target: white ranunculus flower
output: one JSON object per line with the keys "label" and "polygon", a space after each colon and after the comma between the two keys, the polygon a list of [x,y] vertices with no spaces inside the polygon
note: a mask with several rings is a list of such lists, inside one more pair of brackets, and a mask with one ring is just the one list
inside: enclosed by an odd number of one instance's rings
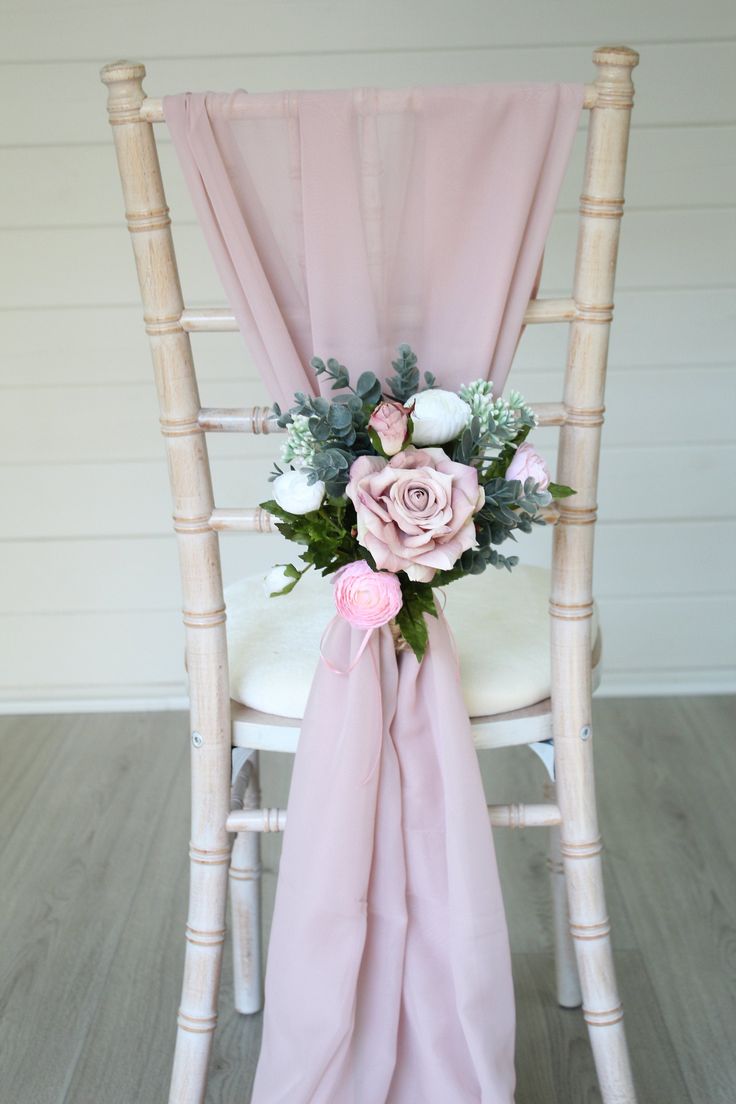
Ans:
{"label": "white ranunculus flower", "polygon": [[263,588],[266,595],[270,597],[281,593],[290,584],[294,584],[294,578],[287,575],[285,565],[276,565],[268,572],[263,581]]}
{"label": "white ranunculus flower", "polygon": [[414,398],[414,403],[411,415],[413,426],[412,443],[417,446],[441,445],[456,438],[468,423],[471,416],[470,406],[454,392],[434,388],[418,392]]}
{"label": "white ranunculus flower", "polygon": [[325,494],[325,482],[319,481],[309,484],[307,472],[302,470],[286,471],[273,481],[273,494],[276,501],[283,510],[298,515],[302,515],[317,510],[320,506]]}

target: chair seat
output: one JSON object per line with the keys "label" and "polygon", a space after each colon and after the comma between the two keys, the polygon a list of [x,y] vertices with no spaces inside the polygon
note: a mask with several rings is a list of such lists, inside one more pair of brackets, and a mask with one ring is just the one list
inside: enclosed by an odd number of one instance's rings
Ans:
{"label": "chair seat", "polygon": [[[488,569],[483,575],[464,578],[447,587],[445,612],[457,642],[464,695],[470,716],[478,719],[525,709],[546,701],[550,694],[550,666],[548,602],[550,586],[549,572],[542,568],[520,565],[511,572]],[[321,636],[335,612],[330,581],[310,570],[288,596],[270,598],[264,593],[262,576],[248,576],[229,586],[225,592],[228,615],[227,628],[232,699],[254,711],[283,718],[301,719],[319,655]],[[597,640],[597,626],[594,621],[592,639]]]}

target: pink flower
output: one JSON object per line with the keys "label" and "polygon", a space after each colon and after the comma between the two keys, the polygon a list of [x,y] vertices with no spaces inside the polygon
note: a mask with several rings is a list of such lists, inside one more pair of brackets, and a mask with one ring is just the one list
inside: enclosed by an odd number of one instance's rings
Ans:
{"label": "pink flower", "polygon": [[408,430],[408,411],[401,405],[389,400],[382,400],[374,410],[368,422],[369,427],[375,431],[378,436],[383,450],[387,456],[392,456],[400,451],[406,439]]}
{"label": "pink flower", "polygon": [[453,461],[439,448],[417,449],[411,446],[388,460],[378,457],[360,456],[352,463],[347,493],[356,508],[359,542],[371,553],[378,568],[393,572],[405,571],[410,579],[425,582],[431,581],[437,569],[450,569],[464,552],[476,543],[473,515],[484,503],[483,489],[479,488],[476,469]]}
{"label": "pink flower", "polygon": [[519,480],[523,485],[526,480],[531,478],[538,486],[539,490],[547,490],[551,477],[545,461],[529,443],[522,443],[517,449],[511,462],[504,475],[507,480]]}
{"label": "pink flower", "polygon": [[355,561],[342,568],[336,573],[334,581],[334,598],[338,613],[353,626],[360,629],[370,629],[382,626],[392,619],[402,607],[401,587],[397,576],[383,572],[374,572],[366,561]]}

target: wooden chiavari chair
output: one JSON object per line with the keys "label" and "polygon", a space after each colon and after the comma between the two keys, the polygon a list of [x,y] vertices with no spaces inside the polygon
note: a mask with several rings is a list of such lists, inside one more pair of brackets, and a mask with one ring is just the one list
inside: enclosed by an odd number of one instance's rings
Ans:
{"label": "wooden chiavari chair", "polygon": [[[215,506],[206,441],[207,432],[265,433],[277,430],[267,408],[221,409],[201,406],[189,334],[236,329],[229,310],[186,308],[182,295],[153,128],[163,117],[161,101],[145,96],[143,65],[117,61],[102,68],[101,79],[108,87],[108,106],[151,349],[167,456],[180,561],[190,701],[192,790],[190,888],[185,967],[170,1099],[173,1104],[202,1104],[216,1019],[229,871],[231,890],[236,1006],[247,1014],[261,1007],[260,875],[259,832],[283,830],[287,810],[261,808],[258,780],[258,750],[294,751],[298,735],[298,721],[265,715],[231,700],[219,533],[269,531],[272,523],[259,509],[224,509]],[[578,489],[574,499],[561,501],[556,512],[549,604],[551,640],[551,697],[514,712],[473,718],[474,738],[480,749],[553,740],[557,780],[544,804],[489,806],[492,825],[549,827],[559,1004],[568,1008],[583,1004],[604,1104],[633,1104],[635,1099],[614,970],[604,892],[593,771],[591,700],[599,650],[593,636],[593,541],[605,378],[633,89],[631,74],[639,55],[626,47],[605,47],[593,52],[598,78],[585,88],[589,127],[572,297],[530,301],[525,323],[568,323],[569,341],[562,402],[536,406],[540,425],[560,427],[557,480]]]}

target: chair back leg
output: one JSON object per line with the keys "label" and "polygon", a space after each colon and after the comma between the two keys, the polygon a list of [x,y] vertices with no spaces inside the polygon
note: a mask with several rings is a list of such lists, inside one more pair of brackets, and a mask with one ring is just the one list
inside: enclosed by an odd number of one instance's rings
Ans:
{"label": "chair back leg", "polygon": [[613,293],[633,92],[631,72],[639,60],[636,52],[623,47],[605,47],[593,53],[598,72],[595,103],[590,118],[584,188],[580,203],[580,219],[574,287],[575,318],[571,324],[564,393],[565,421],[560,434],[557,480],[576,489],[576,495],[561,502],[559,521],[554,534],[551,612],[552,705],[558,801],[561,817],[561,850],[567,886],[571,932],[575,945],[583,1004],[604,1104],[636,1104],[623,1023],[623,1013],[615,977],[603,883],[593,767],[591,649],[593,536],[597,510],[597,481],[609,332],[613,309]]}
{"label": "chair back leg", "polygon": [[152,124],[142,119],[144,66],[120,61],[104,67],[100,76],[108,88],[108,110],[116,150],[159,399],[161,429],[165,439],[180,564],[190,701],[191,801],[190,887],[184,974],[170,1096],[171,1104],[202,1104],[215,1025],[223,947],[230,840],[225,826],[230,802],[231,719],[225,617],[218,538],[210,523],[214,506],[207,448],[199,421],[200,403],[189,337],[182,325],[183,300]]}

